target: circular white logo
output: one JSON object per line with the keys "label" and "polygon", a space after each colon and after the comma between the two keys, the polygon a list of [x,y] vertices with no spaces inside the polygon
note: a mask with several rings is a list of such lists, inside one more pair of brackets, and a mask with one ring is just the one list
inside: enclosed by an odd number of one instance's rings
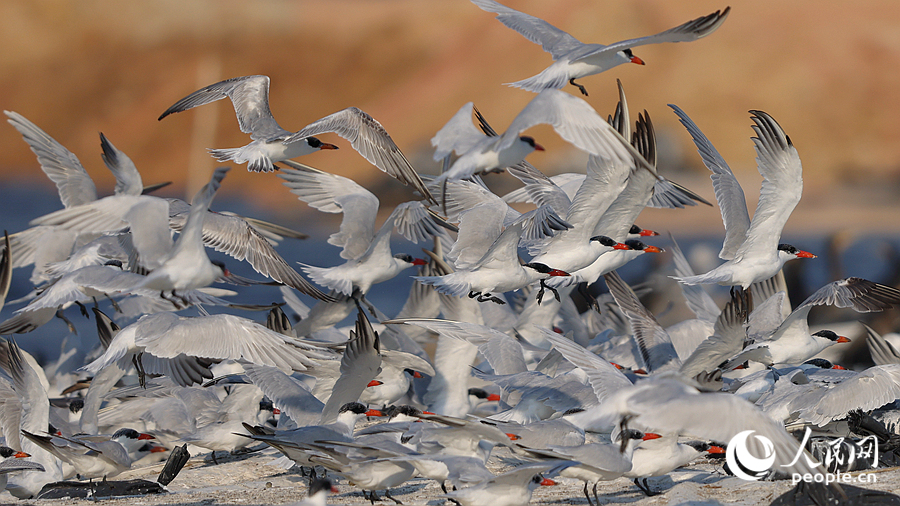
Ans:
{"label": "circular white logo", "polygon": [[[739,478],[749,481],[756,481],[763,477],[773,464],[775,459],[774,446],[770,439],[760,435],[754,436],[762,447],[763,458],[758,458],[752,455],[747,447],[747,440],[754,431],[748,430],[736,434],[729,442],[726,452],[726,461],[731,471]],[[747,474],[744,470],[748,471],[753,474]]]}

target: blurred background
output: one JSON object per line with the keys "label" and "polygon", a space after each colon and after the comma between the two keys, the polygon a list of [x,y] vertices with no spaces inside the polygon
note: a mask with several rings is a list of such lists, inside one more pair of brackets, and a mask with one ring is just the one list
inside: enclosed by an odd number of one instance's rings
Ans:
{"label": "blurred background", "polygon": [[[216,163],[204,150],[241,146],[250,141],[239,129],[228,100],[156,121],[161,112],[188,93],[223,79],[255,73],[271,76],[270,107],[281,126],[291,131],[346,107],[357,106],[380,121],[422,174],[437,174],[429,139],[464,103],[471,100],[501,132],[534,94],[502,85],[535,75],[551,63],[549,54],[465,0],[302,1],[160,0],[139,3],[92,0],[10,0],[0,3],[0,107],[21,113],[77,155],[103,195],[112,193],[113,179],[100,160],[99,131],[134,160],[147,183],[173,181],[161,194],[184,197],[206,182]],[[612,112],[617,99],[615,80],[622,79],[634,115],[645,108],[654,120],[660,143],[660,172],[714,201],[711,183],[690,138],[666,104],[680,105],[710,138],[743,183],[750,209],[755,206],[761,179],[756,170],[748,109],[770,112],[792,138],[804,164],[804,196],[785,229],[784,240],[819,255],[794,303],[825,282],[852,274],[891,283],[896,275],[897,237],[900,230],[900,12],[893,1],[802,0],[793,2],[736,0],[677,2],[661,0],[504,0],[507,5],[546,20],[585,42],[607,43],[653,34],[730,5],[733,12],[717,32],[697,42],[646,46],[634,50],[647,66],[626,65],[581,80],[591,95],[585,99],[604,116]],[[338,264],[336,249],[321,242],[338,227],[340,216],[320,214],[294,198],[273,174],[250,174],[240,165],[230,172],[213,207],[266,218],[311,234],[298,258],[318,266]],[[0,220],[11,233],[26,228],[28,220],[61,207],[53,186],[42,173],[31,151],[11,126],[0,128]],[[724,234],[718,209],[700,206],[685,210],[646,210],[638,224],[684,238],[699,271],[713,266]],[[303,157],[303,162],[353,179],[378,194],[385,206],[414,198],[411,191],[371,166],[336,135],[320,136],[342,149]],[[547,150],[528,159],[549,174],[583,170],[584,155],[562,141],[550,128],[529,131]],[[517,187],[516,180],[504,174],[489,181],[501,193]],[[27,274],[16,270],[13,298],[27,293]],[[395,249],[416,252],[420,246],[406,244]]]}

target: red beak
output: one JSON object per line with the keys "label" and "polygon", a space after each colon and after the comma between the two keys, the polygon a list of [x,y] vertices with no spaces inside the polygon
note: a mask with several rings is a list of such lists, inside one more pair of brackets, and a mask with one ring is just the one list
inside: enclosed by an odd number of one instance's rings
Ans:
{"label": "red beak", "polygon": [[326,143],[321,143],[319,147],[319,149],[335,150],[339,149],[337,145]]}
{"label": "red beak", "polygon": [[378,386],[383,384],[383,382],[376,380],[372,379],[367,385],[367,387],[371,387]]}
{"label": "red beak", "polygon": [[16,458],[24,458],[31,457],[31,455],[25,452],[19,451],[12,455]]}
{"label": "red beak", "polygon": [[366,411],[365,416],[370,417],[383,417],[384,415],[382,411],[373,409],[369,409],[371,410]]}
{"label": "red beak", "polygon": [[422,411],[422,414],[429,415],[435,415],[436,413],[428,411]]}
{"label": "red beak", "polygon": [[416,371],[413,371],[412,376],[419,379],[423,378],[423,376],[420,372]]}
{"label": "red beak", "polygon": [[631,250],[632,248],[625,244],[621,243],[617,243],[613,248],[613,249],[618,250]]}
{"label": "red beak", "polygon": [[140,433],[138,437],[138,440],[144,440],[155,439],[155,437],[153,435],[145,433]]}
{"label": "red beak", "polygon": [[842,366],[836,364],[832,366],[832,369],[839,370],[846,370],[846,368]]}
{"label": "red beak", "polygon": [[839,336],[837,340],[836,339],[836,343],[847,343],[852,341],[848,338],[844,336]]}
{"label": "red beak", "polygon": [[616,363],[610,362],[610,364],[614,366],[616,368],[620,370],[622,370],[624,369],[623,366],[620,365]]}
{"label": "red beak", "polygon": [[724,448],[717,446],[710,446],[710,447],[707,451],[707,453],[712,454],[723,454],[727,452]]}
{"label": "red beak", "polygon": [[491,394],[487,397],[487,401],[499,401],[500,399],[500,395],[498,394]]}
{"label": "red beak", "polygon": [[428,262],[427,261],[423,259],[415,258],[413,261],[413,265],[416,266],[427,265]]}
{"label": "red beak", "polygon": [[644,249],[645,252],[656,253],[660,253],[664,251],[662,248],[659,248],[655,246],[646,246]]}
{"label": "red beak", "polygon": [[157,453],[169,451],[166,447],[162,446],[152,446],[150,452],[153,453]]}
{"label": "red beak", "polygon": [[802,250],[797,253],[797,257],[800,258],[817,258],[817,256],[811,253]]}
{"label": "red beak", "polygon": [[276,415],[281,414],[281,410],[277,408],[273,408],[273,415]]}
{"label": "red beak", "polygon": [[558,483],[548,478],[544,478],[541,482],[541,486],[554,486]]}
{"label": "red beak", "polygon": [[647,440],[651,440],[660,438],[662,437],[658,434],[654,433],[645,433],[644,437],[641,439],[645,441]]}
{"label": "red beak", "polygon": [[332,486],[330,490],[330,492],[335,494],[339,493],[338,487]]}
{"label": "red beak", "polygon": [[648,374],[644,369],[640,368],[632,371],[636,374],[641,374],[646,375]]}
{"label": "red beak", "polygon": [[646,229],[642,229],[642,230],[639,235],[642,236],[658,236],[659,234],[660,233],[650,230]]}
{"label": "red beak", "polygon": [[630,60],[631,62],[632,63],[640,65],[645,65],[645,62],[640,58],[636,56],[632,56]]}
{"label": "red beak", "polygon": [[510,433],[506,433],[507,437],[511,440],[515,441],[521,439],[521,437],[515,434]]}
{"label": "red beak", "polygon": [[553,269],[548,272],[549,276],[570,276],[570,274],[564,271],[557,269]]}
{"label": "red beak", "polygon": [[534,145],[534,149],[537,151],[545,151],[545,148],[539,144],[535,143]]}

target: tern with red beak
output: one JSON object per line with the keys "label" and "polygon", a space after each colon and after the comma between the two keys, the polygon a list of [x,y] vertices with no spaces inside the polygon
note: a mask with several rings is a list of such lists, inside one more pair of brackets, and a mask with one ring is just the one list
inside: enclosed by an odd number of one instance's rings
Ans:
{"label": "tern with red beak", "polygon": [[307,137],[301,142],[283,143],[292,133],[282,128],[275,120],[269,108],[268,92],[270,80],[268,76],[256,75],[228,79],[208,86],[192,93],[175,103],[160,115],[159,121],[173,113],[181,112],[225,98],[232,100],[241,131],[250,135],[253,142],[243,147],[230,149],[211,149],[210,154],[220,162],[231,161],[238,163],[248,163],[248,170],[252,172],[269,172],[275,170],[273,163],[305,155],[324,149],[338,149],[335,145],[322,142],[314,137]]}
{"label": "tern with red beak", "polygon": [[753,283],[767,280],[778,273],[787,261],[797,258],[817,258],[812,254],[788,244],[779,244],[784,226],[801,197],[803,187],[801,162],[796,148],[779,124],[768,113],[751,109],[752,128],[756,134],[752,139],[756,148],[758,171],[764,178],[756,211],[751,222],[742,189],[725,161],[699,129],[682,110],[670,104],[691,135],[705,164],[713,173],[711,177],[726,230],[726,236],[719,257],[728,261],[705,274],[674,278],[682,283],[690,285],[715,283],[726,286],[741,286],[746,289]]}
{"label": "tern with red beak", "polygon": [[600,73],[627,62],[644,65],[644,61],[633,54],[631,48],[650,44],[693,41],[711,34],[723,24],[730,11],[730,7],[690,21],[676,27],[651,36],[625,40],[608,45],[582,43],[566,32],[555,27],[543,20],[512,9],[492,0],[471,0],[474,4],[486,11],[497,13],[497,19],[506,26],[518,32],[531,41],[542,45],[543,49],[552,55],[554,63],[539,74],[528,79],[508,84],[512,86],[535,92],[553,88],[561,89],[568,83],[579,88],[583,95],[588,96],[586,89],[574,80]]}
{"label": "tern with red beak", "polygon": [[577,462],[559,460],[550,462],[529,464],[517,467],[513,470],[474,485],[448,493],[444,496],[453,500],[464,506],[524,506],[530,502],[533,492],[538,486],[555,486],[556,482],[543,476],[545,474],[555,474],[567,467],[577,464]]}

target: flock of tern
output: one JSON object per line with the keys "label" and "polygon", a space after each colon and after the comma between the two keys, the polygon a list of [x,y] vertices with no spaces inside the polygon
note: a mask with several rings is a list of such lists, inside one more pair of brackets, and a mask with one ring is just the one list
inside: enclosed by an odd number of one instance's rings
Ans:
{"label": "flock of tern", "polygon": [[[900,290],[861,278],[836,279],[792,309],[781,270],[786,261],[816,256],[781,241],[781,232],[802,194],[800,151],[768,112],[750,110],[759,173],[763,178],[758,207],[751,219],[742,189],[724,159],[685,111],[671,105],[709,169],[725,228],[720,267],[696,275],[673,239],[674,276],[696,317],[665,329],[615,270],[641,255],[664,250],[642,242],[659,234],[634,224],[647,206],[677,208],[709,202],[657,172],[654,126],[646,110],[633,119],[620,82],[618,108],[606,120],[586,100],[585,78],[624,63],[645,64],[631,49],[647,44],[696,41],[723,26],[729,7],[657,34],[607,45],[582,43],[554,26],[491,0],[471,1],[551,54],[553,63],[538,75],[510,85],[537,94],[500,134],[469,101],[433,136],[434,158],[445,168],[436,178],[418,174],[378,120],[352,106],[291,132],[279,126],[268,107],[268,76],[234,77],[191,93],[164,111],[158,119],[229,97],[240,127],[253,141],[241,148],[209,150],[216,159],[275,174],[297,198],[322,213],[343,213],[342,225],[327,239],[345,262],[333,267],[288,264],[272,246],[304,235],[267,222],[209,209],[229,169],[219,167],[190,203],[153,196],[130,159],[101,134],[102,158],[117,180],[114,195],[100,197],[77,157],[20,114],[5,112],[58,189],[64,209],[33,219],[26,230],[4,235],[0,271],[1,308],[16,268],[31,267],[32,291],[0,329],[0,335],[27,334],[75,305],[96,319],[100,338],[86,363],[72,364],[65,356],[41,366],[10,337],[0,343],[0,427],[4,440],[0,476],[14,497],[31,498],[64,479],[108,479],[185,444],[194,452],[235,452],[260,443],[279,450],[281,463],[311,472],[308,504],[324,504],[329,492],[360,490],[373,504],[410,479],[436,480],[449,500],[465,506],[527,505],[536,487],[553,484],[554,475],[580,480],[588,504],[601,503],[596,483],[626,477],[647,494],[654,493],[648,480],[722,449],[742,431],[752,430],[772,443],[748,447],[758,458],[773,454],[772,469],[787,473],[825,473],[821,463],[797,456],[802,444],[786,427],[861,438],[860,416],[882,428],[883,446],[895,445],[893,402],[900,398],[900,353],[874,330],[866,328],[875,366],[861,371],[843,370],[814,357],[827,348],[850,340],[827,329],[812,334],[807,318],[813,306],[830,305],[862,312],[883,311],[900,302]],[[419,194],[377,226],[379,198],[352,180],[291,160],[315,151],[339,149],[314,137],[335,133],[363,157]],[[558,135],[589,155],[587,165],[549,178],[524,159],[542,145],[521,133],[538,124],[550,124]],[[398,315],[386,316],[365,297],[370,290],[414,266],[419,267],[405,304]],[[280,305],[247,307],[228,301],[233,292],[211,284],[278,284],[284,301],[300,318],[291,320]],[[207,255],[207,247],[250,264],[264,281],[237,276]],[[492,192],[483,179],[503,171],[521,180],[523,187],[503,197]],[[393,231],[428,247],[425,259],[391,252]],[[730,301],[721,309],[704,289],[703,284],[732,286]],[[231,314],[229,308],[269,311],[263,322]],[[610,294],[596,297],[586,287],[603,277]],[[487,465],[501,451],[508,469],[498,474]],[[355,313],[356,323],[350,331],[334,326]],[[355,430],[365,416],[388,420]],[[308,308],[294,290],[316,300]]]}

